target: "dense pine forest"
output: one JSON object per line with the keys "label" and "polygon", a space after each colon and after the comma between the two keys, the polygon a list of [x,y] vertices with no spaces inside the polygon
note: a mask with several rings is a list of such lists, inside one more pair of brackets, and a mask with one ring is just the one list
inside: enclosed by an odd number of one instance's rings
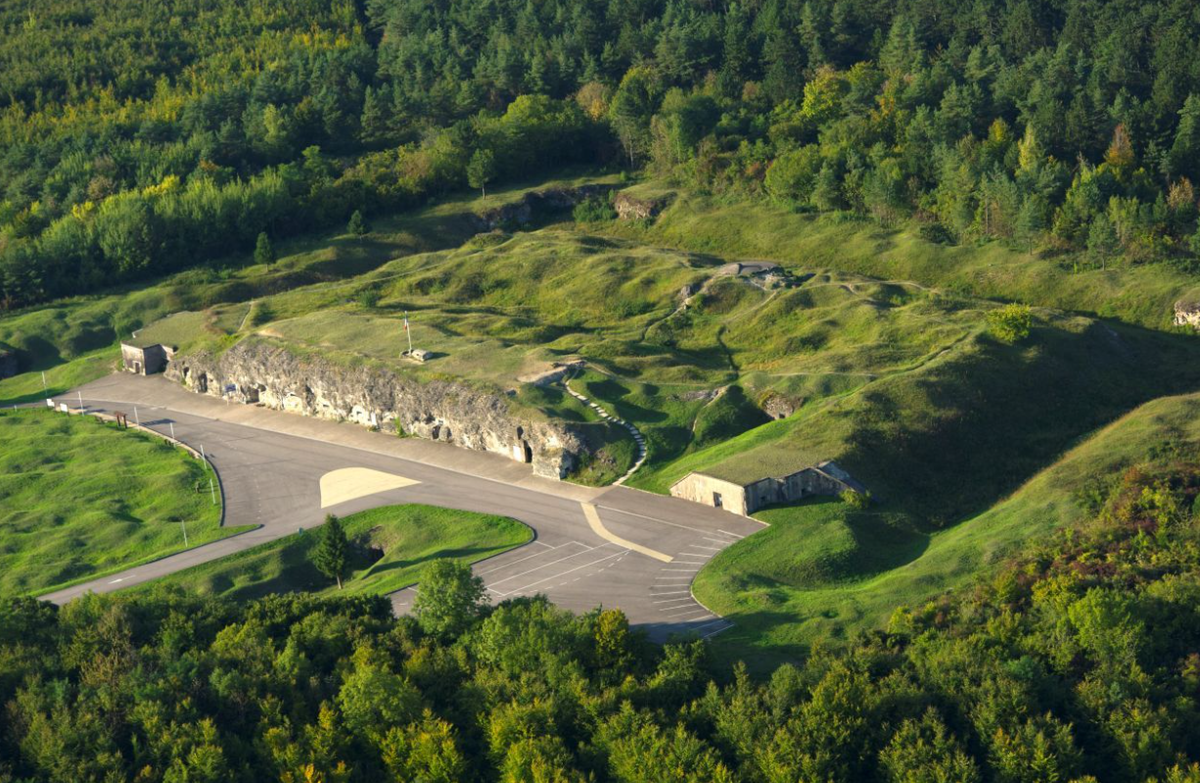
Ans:
{"label": "dense pine forest", "polygon": [[1200,455],[1192,448],[1164,442],[1123,475],[1093,485],[1076,499],[1091,511],[1090,523],[1029,547],[1021,557],[968,593],[895,614],[887,631],[859,639],[842,652],[815,650],[802,662],[781,667],[765,682],[710,667],[702,641],[659,647],[646,643],[614,609],[576,617],[537,597],[482,609],[482,589],[462,566],[424,581],[416,618],[394,619],[386,598],[327,599],[283,595],[244,605],[172,592],[80,599],[61,609],[23,598],[0,607],[0,781],[384,781],[626,782],[987,781],[1042,783],[1046,781],[1199,781],[1197,699],[1200,684]]}
{"label": "dense pine forest", "polygon": [[1191,269],[1200,250],[1194,181],[1200,176],[1200,11],[1189,1],[1005,0],[947,5],[923,0],[757,0],[737,4],[686,0],[524,0],[372,0],[88,2],[9,2],[0,15],[0,306],[11,308],[250,251],[262,231],[276,237],[343,223],[351,213],[402,209],[448,190],[536,175],[572,163],[649,168],[704,192],[773,199],[804,210],[851,210],[889,225],[916,220],[924,237],[941,242],[1001,241],[1063,257],[1070,268],[1164,262]]}

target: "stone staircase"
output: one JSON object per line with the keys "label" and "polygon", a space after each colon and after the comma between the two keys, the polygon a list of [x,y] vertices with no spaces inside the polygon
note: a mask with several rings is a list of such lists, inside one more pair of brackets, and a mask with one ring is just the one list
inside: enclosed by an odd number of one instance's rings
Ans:
{"label": "stone staircase", "polygon": [[638,451],[634,464],[625,474],[613,483],[619,485],[624,484],[641,466],[645,462],[647,455],[646,445],[643,435],[634,425],[619,418],[582,394],[578,393],[571,388],[565,379],[563,384],[566,391],[578,400],[593,409],[603,419],[611,421],[625,428],[630,432],[636,443]]}

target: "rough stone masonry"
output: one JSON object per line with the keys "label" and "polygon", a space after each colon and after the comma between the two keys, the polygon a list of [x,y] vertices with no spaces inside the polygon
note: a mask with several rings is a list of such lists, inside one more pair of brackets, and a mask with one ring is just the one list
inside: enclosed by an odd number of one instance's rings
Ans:
{"label": "rough stone masonry", "polygon": [[345,367],[320,357],[301,357],[273,343],[251,339],[242,342],[217,357],[205,351],[174,358],[165,375],[196,392],[295,413],[357,424],[453,444],[460,447],[496,453],[519,461],[532,463],[535,475],[562,479],[574,468],[581,453],[587,449],[585,440],[567,425],[525,417],[501,394],[443,380],[418,381],[385,368],[369,365]]}

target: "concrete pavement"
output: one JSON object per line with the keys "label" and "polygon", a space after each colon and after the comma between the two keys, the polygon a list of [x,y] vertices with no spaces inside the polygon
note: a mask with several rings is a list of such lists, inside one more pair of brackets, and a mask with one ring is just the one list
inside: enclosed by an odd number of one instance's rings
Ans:
{"label": "concrete pavement", "polygon": [[[730,626],[693,600],[689,584],[702,565],[725,546],[762,528],[756,521],[711,508],[624,487],[588,488],[533,476],[529,467],[496,455],[470,451],[439,443],[371,432],[363,428],[222,401],[186,391],[164,379],[117,374],[80,388],[84,402],[91,409],[137,411],[141,423],[165,434],[173,423],[175,436],[195,449],[202,446],[220,477],[227,526],[260,525],[256,530],[46,596],[59,604],[88,591],[105,592],[137,584],[320,524],[327,512],[343,515],[382,505],[412,502],[510,516],[530,526],[537,535],[532,543],[475,565],[494,601],[541,592],[563,608],[584,612],[598,605],[621,608],[633,623],[661,640],[675,633],[694,632],[705,637]],[[365,469],[403,478],[392,488],[322,506],[321,478],[345,469]],[[398,612],[408,611],[414,593],[410,588],[391,597]]]}

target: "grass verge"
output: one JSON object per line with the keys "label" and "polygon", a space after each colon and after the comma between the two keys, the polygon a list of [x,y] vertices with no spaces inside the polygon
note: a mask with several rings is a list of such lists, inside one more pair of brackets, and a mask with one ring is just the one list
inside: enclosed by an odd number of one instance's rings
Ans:
{"label": "grass verge", "polygon": [[[343,594],[363,593],[386,594],[417,582],[425,566],[433,560],[447,558],[473,563],[531,541],[533,533],[526,525],[509,518],[414,504],[381,507],[344,517],[343,523],[354,553],[351,572],[344,582]],[[174,584],[198,593],[248,600],[276,593],[336,591],[336,586],[312,566],[312,553],[320,540],[320,531],[315,529],[257,546],[251,549],[165,577],[154,584]],[[373,561],[370,550],[382,550],[382,557]]]}

